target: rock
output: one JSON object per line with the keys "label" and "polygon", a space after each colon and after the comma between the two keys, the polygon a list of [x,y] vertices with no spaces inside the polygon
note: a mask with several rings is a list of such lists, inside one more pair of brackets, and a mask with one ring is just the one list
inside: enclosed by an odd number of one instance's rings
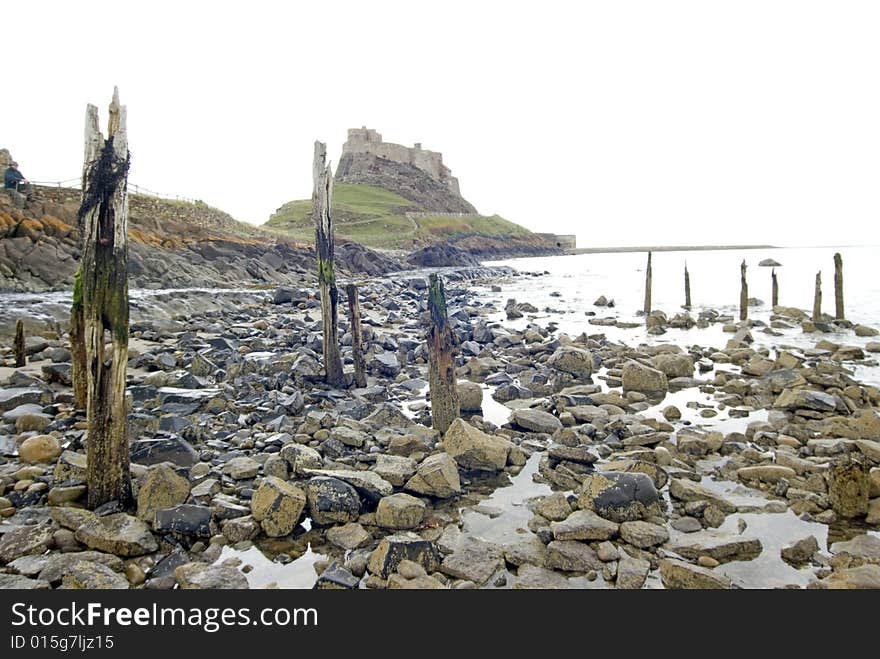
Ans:
{"label": "rock", "polygon": [[[352,522],[359,517],[361,509],[361,500],[356,489],[350,484],[337,478],[327,477],[314,477],[307,482],[306,495],[309,507],[309,513],[315,523],[323,525]],[[389,484],[389,496],[392,491]]]}
{"label": "rock", "polygon": [[68,566],[62,580],[63,587],[67,589],[112,589],[116,590],[129,589],[129,582],[126,577],[116,572],[101,563],[80,560]]}
{"label": "rock", "polygon": [[461,411],[466,412],[477,412],[481,410],[483,398],[483,389],[479,384],[471,382],[461,382],[457,384]]}
{"label": "rock", "polygon": [[[880,464],[880,441],[873,441],[865,439],[855,440],[855,444],[866,457],[873,462]],[[880,437],[880,432],[878,432],[878,437]]]}
{"label": "rock", "polygon": [[763,548],[759,539],[726,539],[712,536],[707,542],[688,545],[675,546],[670,550],[690,560],[696,560],[702,556],[709,556],[720,564],[732,561],[746,561],[751,560],[759,556]]}
{"label": "rock", "polygon": [[368,545],[373,538],[359,523],[348,523],[341,526],[335,526],[327,530],[326,535],[328,541],[346,550],[353,550]]}
{"label": "rock", "polygon": [[660,562],[660,572],[661,580],[665,588],[670,589],[732,589],[732,584],[728,578],[709,569],[693,565],[682,561],[671,559],[665,559]]}
{"label": "rock", "polygon": [[548,551],[546,546],[535,535],[527,535],[504,545],[503,549],[505,561],[510,564],[517,566],[529,564],[545,567],[547,566]]}
{"label": "rock", "polygon": [[315,585],[315,589],[356,589],[361,581],[345,567],[334,561],[322,572]]}
{"label": "rock", "polygon": [[19,445],[19,459],[27,464],[48,463],[61,455],[62,451],[59,441],[54,437],[50,435],[36,435],[26,439]]}
{"label": "rock", "polygon": [[781,264],[773,259],[767,258],[762,260],[757,264],[761,267],[781,267]]}
{"label": "rock", "polygon": [[648,367],[634,361],[629,361],[623,366],[622,373],[622,378],[623,390],[626,392],[631,391],[642,392],[648,394],[652,394],[665,393],[668,388],[668,383],[666,375],[662,371]]}
{"label": "rock", "polygon": [[47,525],[39,524],[40,525],[21,526],[8,531],[0,538],[0,563],[9,563],[18,557],[44,553],[52,543],[53,533],[51,527]]}
{"label": "rock", "polygon": [[616,586],[620,589],[641,589],[644,585],[651,568],[651,564],[648,560],[633,558],[625,554],[618,563],[617,570]]}
{"label": "rock", "polygon": [[837,406],[836,399],[831,395],[823,392],[803,389],[794,390],[792,389],[786,389],[782,391],[773,404],[773,408],[790,410],[799,409],[806,409],[824,412],[830,412],[835,410]]}
{"label": "rock", "polygon": [[420,525],[425,515],[426,507],[424,502],[408,494],[398,493],[381,499],[376,510],[376,522],[379,527],[397,530],[407,530],[415,528]]}
{"label": "rock", "polygon": [[590,465],[598,461],[598,456],[590,451],[587,447],[583,446],[571,447],[558,444],[553,444],[548,447],[547,454],[551,459],[559,461],[572,462],[585,465]]}
{"label": "rock", "polygon": [[245,480],[254,478],[257,474],[260,466],[257,461],[249,457],[242,456],[233,458],[225,463],[222,469],[223,473],[235,480]]}
{"label": "rock", "polygon": [[295,443],[289,443],[282,448],[280,452],[280,456],[287,461],[294,473],[298,475],[303,475],[308,469],[321,469],[323,465],[323,460],[320,454],[314,449],[310,447]]}
{"label": "rock", "polygon": [[376,502],[384,496],[392,494],[394,489],[391,484],[373,471],[337,470],[329,470],[307,469],[304,474],[311,476],[321,476],[343,481],[353,487],[359,495],[372,502]]}
{"label": "rock", "polygon": [[401,367],[396,353],[386,351],[379,353],[373,355],[369,363],[370,369],[388,377],[395,377],[400,373]]}
{"label": "rock", "polygon": [[290,534],[297,525],[306,503],[306,494],[300,489],[292,484],[271,476],[263,479],[259,488],[254,492],[251,502],[252,513],[255,520],[259,522],[264,532],[270,537],[280,537]]}
{"label": "rock", "polygon": [[747,481],[758,481],[768,483],[777,483],[783,479],[789,480],[794,478],[798,475],[794,470],[786,466],[774,465],[758,465],[756,466],[744,467],[737,470],[737,476],[740,480]]}
{"label": "rock", "polygon": [[547,546],[547,552],[546,567],[558,570],[583,573],[593,570],[602,571],[603,564],[595,552],[589,545],[582,542],[571,540],[553,540]]}
{"label": "rock", "polygon": [[[36,405],[44,402],[45,393],[42,389],[25,387],[14,387],[12,388],[0,389],[0,414],[13,410],[18,407],[24,405],[32,404]],[[51,395],[47,397],[51,400]]]}
{"label": "rock", "polygon": [[139,489],[137,499],[138,507],[137,516],[148,523],[152,523],[156,511],[185,503],[190,496],[190,484],[187,479],[177,474],[173,467],[168,464],[158,464],[149,469]]}
{"label": "rock", "polygon": [[828,577],[820,581],[811,583],[810,587],[833,589],[868,589],[875,590],[880,589],[880,565],[863,565],[856,567],[836,571]]}
{"label": "rock", "polygon": [[847,519],[865,515],[868,510],[870,484],[868,476],[868,469],[863,465],[856,462],[834,466],[829,473],[828,488],[828,495],[834,512],[840,516]]}
{"label": "rock", "polygon": [[297,289],[284,286],[280,286],[274,291],[273,298],[274,305],[288,303],[298,304],[309,300],[309,290]]}
{"label": "rock", "polygon": [[546,519],[552,521],[563,521],[571,514],[572,510],[571,506],[565,494],[558,492],[545,497],[532,505],[532,510]]}
{"label": "rock", "polygon": [[628,521],[621,523],[619,531],[621,538],[630,544],[641,549],[646,549],[665,543],[669,538],[669,534],[665,527],[642,521]]}
{"label": "rock", "polygon": [[385,578],[396,570],[402,560],[408,560],[418,563],[429,573],[437,571],[441,561],[439,553],[433,543],[420,537],[412,532],[404,532],[384,537],[376,549],[371,553],[367,568],[372,574]]}
{"label": "rock", "polygon": [[133,557],[155,552],[158,548],[158,544],[145,523],[138,518],[122,513],[116,513],[102,517],[94,515],[86,520],[76,531],[75,536],[78,541],[93,549],[120,556]]}
{"label": "rock", "polygon": [[253,539],[259,534],[261,527],[259,523],[250,515],[229,519],[223,521],[221,526],[223,536],[226,537],[230,544],[234,544],[244,541]]}
{"label": "rock", "polygon": [[438,453],[425,458],[417,469],[417,473],[405,484],[405,489],[415,493],[438,498],[448,498],[458,495],[461,491],[460,479],[458,469],[455,460],[446,453]]}
{"label": "rock", "polygon": [[504,568],[503,551],[498,546],[474,537],[467,537],[452,553],[444,558],[440,568],[441,572],[455,578],[470,580],[479,585],[485,584],[495,573]]}
{"label": "rock", "polygon": [[617,523],[606,520],[589,510],[579,510],[570,514],[565,520],[551,523],[551,529],[556,540],[607,540],[618,536],[619,527]]}
{"label": "rock", "polygon": [[706,501],[711,503],[724,512],[729,514],[736,511],[736,506],[720,496],[703,486],[685,479],[671,478],[669,485],[669,494],[674,498],[686,502]]}
{"label": "rock", "polygon": [[782,548],[780,553],[782,560],[793,566],[798,567],[811,561],[819,549],[818,540],[811,535]]}
{"label": "rock", "polygon": [[668,421],[672,421],[681,419],[681,412],[675,405],[670,405],[663,409],[663,414],[664,418]]}
{"label": "rock", "polygon": [[612,472],[588,474],[583,481],[578,500],[578,507],[584,510],[593,511],[604,518],[617,522],[637,520],[660,513],[659,495],[651,478],[644,473]]}
{"label": "rock", "polygon": [[215,530],[212,526],[212,512],[209,507],[189,504],[183,504],[155,511],[154,531],[161,533],[179,533],[184,535],[205,538],[209,538],[213,535]]}
{"label": "rock", "polygon": [[662,372],[669,379],[681,377],[693,378],[694,372],[694,366],[692,358],[685,354],[662,353],[655,356],[651,359],[651,363],[654,368]]}
{"label": "rock", "polygon": [[373,471],[385,480],[397,487],[401,487],[415,474],[417,467],[417,463],[412,458],[383,454],[379,454],[376,459]]}
{"label": "rock", "polygon": [[174,576],[181,589],[208,589],[212,590],[223,589],[248,589],[249,585],[246,576],[235,568],[227,565],[207,565],[203,563],[186,563],[174,569]]}
{"label": "rock", "polygon": [[179,437],[175,436],[170,438],[152,439],[145,439],[133,442],[131,448],[131,461],[138,464],[151,465],[168,462],[180,467],[189,467],[199,462],[199,454],[188,442]]}
{"label": "rock", "polygon": [[877,336],[880,332],[876,329],[868,326],[862,325],[857,325],[852,329],[854,329],[855,335],[859,337],[870,337]]}
{"label": "rock", "polygon": [[511,445],[509,441],[496,437],[491,436],[473,427],[461,419],[456,419],[446,432],[443,438],[444,450],[461,466],[466,469],[485,471],[497,471],[503,469],[507,462],[508,455]]}
{"label": "rock", "polygon": [[567,579],[561,574],[545,568],[529,564],[525,564],[520,567],[517,572],[517,577],[513,586],[514,589],[551,589],[556,590],[570,588]]}
{"label": "rock", "polygon": [[44,432],[52,420],[50,416],[41,413],[35,414],[23,414],[17,417],[15,421],[15,428],[17,433],[36,432],[40,433]]}
{"label": "rock", "polygon": [[107,553],[92,551],[84,551],[71,553],[53,554],[47,555],[45,562],[39,572],[40,579],[53,584],[61,582],[64,576],[70,569],[73,564],[82,561],[100,564],[115,572],[122,572],[124,568],[124,562],[118,557]]}
{"label": "rock", "polygon": [[588,378],[592,375],[593,361],[593,356],[589,351],[569,346],[565,346],[557,349],[549,359],[547,363],[553,369],[567,373],[580,378]]}
{"label": "rock", "polygon": [[847,541],[836,542],[829,548],[835,557],[844,555],[856,560],[851,562],[880,564],[880,537],[864,534],[858,535]]}
{"label": "rock", "polygon": [[551,434],[557,430],[562,428],[562,425],[558,418],[549,413],[538,410],[530,409],[516,409],[511,415],[511,422],[520,428],[528,431]]}

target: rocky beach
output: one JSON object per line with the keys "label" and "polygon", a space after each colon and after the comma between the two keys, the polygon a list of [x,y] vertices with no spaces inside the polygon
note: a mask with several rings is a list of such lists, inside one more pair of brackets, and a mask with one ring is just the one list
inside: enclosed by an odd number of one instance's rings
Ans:
{"label": "rocky beach", "polygon": [[[349,274],[360,290],[367,387],[352,384],[351,326],[339,319],[346,386],[332,388],[323,383],[321,304],[313,276],[273,289],[132,291],[131,339],[127,375],[127,400],[135,510],[112,504],[86,509],[86,417],[74,407],[66,326],[69,297],[4,297],[4,305],[26,319],[28,364],[14,368],[11,338],[3,340],[0,356],[0,588],[431,588],[880,588],[880,389],[855,377],[857,368],[876,364],[876,329],[826,317],[815,324],[801,308],[777,306],[763,319],[739,321],[724,309],[703,308],[639,318],[596,306],[580,333],[565,333],[534,301],[509,294],[542,284],[546,273],[474,265],[441,269],[454,336],[461,415],[444,434],[431,429],[427,343],[428,270]],[[669,332],[676,341],[639,341],[647,326],[649,336]]]}

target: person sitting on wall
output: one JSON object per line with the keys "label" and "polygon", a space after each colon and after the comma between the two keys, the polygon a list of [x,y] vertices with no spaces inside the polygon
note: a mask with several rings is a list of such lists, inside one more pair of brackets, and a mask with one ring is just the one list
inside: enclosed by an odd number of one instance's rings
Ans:
{"label": "person sitting on wall", "polygon": [[31,187],[25,178],[18,169],[18,163],[13,161],[9,165],[4,174],[4,188],[14,190],[22,194],[26,195],[30,193]]}

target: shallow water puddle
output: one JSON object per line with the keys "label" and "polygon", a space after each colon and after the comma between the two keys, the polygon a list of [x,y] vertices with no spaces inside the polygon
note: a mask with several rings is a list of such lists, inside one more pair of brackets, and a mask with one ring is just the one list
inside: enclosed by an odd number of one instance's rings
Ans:
{"label": "shallow water puddle", "polygon": [[328,560],[327,556],[314,552],[309,544],[305,552],[299,557],[287,564],[278,563],[269,558],[257,547],[253,546],[246,550],[237,550],[225,545],[215,564],[220,564],[231,558],[236,558],[242,560],[241,567],[248,564],[254,568],[245,574],[251,589],[262,589],[273,583],[282,589],[308,589],[313,587],[318,577],[314,568],[315,563],[322,560]]}
{"label": "shallow water puddle", "polygon": [[[499,427],[508,422],[512,409],[498,402],[492,397],[497,387],[482,385],[483,394],[482,409],[480,415],[486,420]],[[427,400],[427,394],[430,386],[426,386],[417,392],[412,400],[408,400],[402,407],[402,413],[413,420],[422,409]],[[459,380],[459,382],[467,382],[467,380]]]}

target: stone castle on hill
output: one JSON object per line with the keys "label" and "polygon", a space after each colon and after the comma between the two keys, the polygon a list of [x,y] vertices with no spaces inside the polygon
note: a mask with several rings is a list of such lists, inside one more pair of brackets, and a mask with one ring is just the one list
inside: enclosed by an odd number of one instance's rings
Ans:
{"label": "stone castle on hill", "polygon": [[412,147],[384,142],[378,131],[365,127],[349,129],[335,177],[337,183],[372,185],[388,189],[413,202],[418,210],[431,212],[477,214],[476,209],[461,196],[458,179],[452,176],[450,169],[443,164],[441,153],[423,149],[418,142]]}

